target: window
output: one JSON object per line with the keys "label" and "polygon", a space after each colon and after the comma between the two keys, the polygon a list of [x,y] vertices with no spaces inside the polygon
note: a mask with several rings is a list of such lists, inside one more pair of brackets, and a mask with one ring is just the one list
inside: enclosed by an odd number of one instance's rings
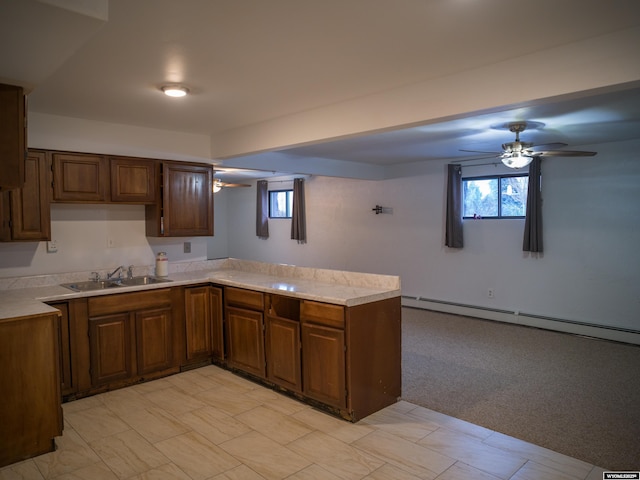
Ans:
{"label": "window", "polygon": [[293,198],[293,190],[278,190],[276,191],[269,191],[269,218],[292,218]]}
{"label": "window", "polygon": [[527,197],[528,175],[497,175],[493,176],[468,178],[463,178],[463,218],[525,218]]}

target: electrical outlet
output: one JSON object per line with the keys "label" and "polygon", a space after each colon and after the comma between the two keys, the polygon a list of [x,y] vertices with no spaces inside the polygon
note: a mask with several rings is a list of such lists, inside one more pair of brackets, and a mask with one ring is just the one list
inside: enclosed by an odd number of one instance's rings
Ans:
{"label": "electrical outlet", "polygon": [[487,292],[487,294],[488,298],[494,298],[494,290],[493,288],[489,288]]}
{"label": "electrical outlet", "polygon": [[186,253],[191,253],[191,242],[184,242],[183,248],[183,252]]}
{"label": "electrical outlet", "polygon": [[58,249],[57,240],[50,240],[52,241],[47,241],[47,246],[46,244],[47,252],[48,253],[54,253],[58,251]]}

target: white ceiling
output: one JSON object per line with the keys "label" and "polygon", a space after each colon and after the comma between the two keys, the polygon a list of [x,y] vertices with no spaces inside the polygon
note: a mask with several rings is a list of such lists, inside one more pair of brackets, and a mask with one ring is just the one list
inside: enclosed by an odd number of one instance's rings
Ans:
{"label": "white ceiling", "polygon": [[[640,25],[640,3],[636,0],[537,0],[533,2],[498,0],[135,0],[0,0],[0,81],[25,85],[30,90],[29,111],[219,137],[287,117],[487,66]],[[467,114],[456,118],[403,128],[293,146],[279,146],[276,151],[232,156],[223,165],[280,170],[305,158],[370,169],[444,158],[458,159],[468,155],[459,149],[494,151],[514,136],[504,128],[491,128],[517,119],[543,122],[544,127],[522,133],[522,139],[536,143],[565,142],[570,148],[640,137],[640,83],[554,100],[542,99],[517,106],[497,105],[489,112]],[[161,85],[174,82],[186,85],[192,94],[180,100],[166,98],[158,92]],[[546,82],[555,72],[532,71]],[[476,85],[478,97],[484,90]],[[227,181],[238,180],[229,174]]]}

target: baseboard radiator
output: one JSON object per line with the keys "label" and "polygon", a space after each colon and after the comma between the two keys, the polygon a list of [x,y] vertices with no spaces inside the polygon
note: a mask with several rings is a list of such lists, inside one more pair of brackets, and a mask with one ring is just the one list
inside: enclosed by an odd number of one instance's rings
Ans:
{"label": "baseboard radiator", "polygon": [[640,345],[640,331],[614,327],[598,325],[522,312],[497,309],[461,304],[422,297],[405,296],[401,297],[403,306],[473,317],[533,327],[614,341]]}

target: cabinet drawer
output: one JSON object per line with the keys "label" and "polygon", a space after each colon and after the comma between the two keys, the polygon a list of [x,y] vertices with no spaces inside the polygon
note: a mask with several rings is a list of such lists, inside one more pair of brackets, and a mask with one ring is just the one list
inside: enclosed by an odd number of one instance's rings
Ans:
{"label": "cabinet drawer", "polygon": [[345,320],[344,307],[337,305],[322,303],[313,301],[303,300],[300,306],[300,317],[303,323],[308,322],[339,328],[344,328]]}
{"label": "cabinet drawer", "polygon": [[170,289],[156,289],[156,290],[132,293],[114,294],[88,298],[88,308],[89,316],[92,317],[114,313],[132,311],[149,308],[157,308],[171,305]]}
{"label": "cabinet drawer", "polygon": [[249,309],[261,311],[264,309],[264,297],[263,293],[231,287],[225,287],[225,301],[227,305],[247,308]]}

